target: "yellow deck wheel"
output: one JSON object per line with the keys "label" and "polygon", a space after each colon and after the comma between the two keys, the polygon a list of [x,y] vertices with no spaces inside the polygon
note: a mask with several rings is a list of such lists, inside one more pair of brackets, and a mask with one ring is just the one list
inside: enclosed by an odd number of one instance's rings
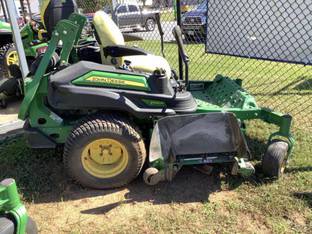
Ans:
{"label": "yellow deck wheel", "polygon": [[128,152],[125,146],[121,143],[113,139],[108,138],[104,138],[93,141],[86,146],[83,150],[81,156],[82,163],[85,170],[92,175],[98,178],[108,178],[113,177],[121,173],[127,166],[129,158]]}

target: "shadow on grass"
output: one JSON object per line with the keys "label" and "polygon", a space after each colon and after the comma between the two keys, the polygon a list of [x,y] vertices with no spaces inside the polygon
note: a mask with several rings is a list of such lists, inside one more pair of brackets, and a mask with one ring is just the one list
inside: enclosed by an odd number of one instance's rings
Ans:
{"label": "shadow on grass", "polygon": [[195,202],[207,202],[211,193],[216,192],[221,190],[221,181],[219,173],[211,176],[207,176],[189,168],[183,168],[177,175],[172,182],[163,182],[155,186],[149,186],[145,185],[140,177],[125,188],[129,191],[125,194],[125,200],[86,210],[80,212],[84,214],[104,214],[117,207],[123,204],[134,204],[144,202],[150,202],[154,204],[188,203]]}
{"label": "shadow on grass", "polygon": [[[275,96],[280,95],[284,96],[293,95],[307,96],[312,94],[312,92],[308,92],[312,90],[312,79],[308,77],[302,76],[301,76],[296,79],[290,82],[283,87],[278,90],[274,92],[268,92],[270,93],[262,92],[256,92],[255,91],[254,96]],[[265,86],[269,87],[270,83]],[[301,92],[303,91],[309,91],[307,92]],[[253,86],[248,86],[251,87]]]}
{"label": "shadow on grass", "polygon": [[293,195],[294,196],[298,199],[300,199],[306,202],[307,202],[308,205],[311,209],[312,207],[312,192],[297,192],[293,193]]}
{"label": "shadow on grass", "polygon": [[308,166],[304,167],[294,167],[288,168],[286,169],[286,173],[290,173],[305,172],[311,172],[312,170],[312,166]]}
{"label": "shadow on grass", "polygon": [[[221,189],[221,181],[218,174],[209,177],[190,168],[183,168],[179,173],[172,183],[160,183],[159,185],[151,187],[144,184],[141,174],[134,182],[124,188],[111,190],[95,190],[85,189],[70,180],[64,171],[61,153],[56,153],[55,150],[34,150],[28,148],[23,138],[17,138],[0,144],[0,179],[11,177],[15,179],[22,195],[25,201],[37,203],[45,203],[63,201],[75,200],[92,197],[109,195],[125,189],[129,191],[126,197],[127,202],[133,202],[152,201],[156,204],[164,204],[173,202],[182,203],[207,201],[211,193]],[[102,209],[109,210],[115,206],[112,204]]]}
{"label": "shadow on grass", "polygon": [[293,88],[296,90],[312,90],[312,78],[303,77],[303,78],[300,83],[299,81],[298,84]]}

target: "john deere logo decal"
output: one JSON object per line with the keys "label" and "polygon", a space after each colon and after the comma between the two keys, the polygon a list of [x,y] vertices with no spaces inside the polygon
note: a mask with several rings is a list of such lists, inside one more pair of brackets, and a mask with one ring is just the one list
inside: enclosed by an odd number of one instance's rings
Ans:
{"label": "john deere logo decal", "polygon": [[110,72],[98,71],[90,71],[90,72],[72,81],[73,84],[76,85],[99,87],[115,88],[130,89],[135,90],[150,91],[150,89],[146,80],[145,76],[134,75],[130,74],[123,74]]}
{"label": "john deere logo decal", "polygon": [[92,76],[88,78],[85,80],[98,83],[104,83],[112,85],[117,85],[130,86],[141,87],[145,87],[145,84],[140,82],[132,81],[125,80],[112,78],[104,77],[94,76]]}

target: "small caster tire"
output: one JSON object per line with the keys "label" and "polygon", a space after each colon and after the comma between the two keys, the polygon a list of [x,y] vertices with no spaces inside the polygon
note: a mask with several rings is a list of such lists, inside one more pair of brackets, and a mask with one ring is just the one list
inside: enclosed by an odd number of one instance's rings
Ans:
{"label": "small caster tire", "polygon": [[274,140],[269,144],[267,149],[262,159],[262,170],[265,176],[268,177],[272,179],[279,179],[283,174],[286,167],[287,163],[288,145],[287,142],[279,140]]}
{"label": "small caster tire", "polygon": [[158,184],[161,180],[161,176],[159,170],[155,168],[151,167],[151,168],[146,169],[143,175],[143,179],[146,184],[152,186]]}

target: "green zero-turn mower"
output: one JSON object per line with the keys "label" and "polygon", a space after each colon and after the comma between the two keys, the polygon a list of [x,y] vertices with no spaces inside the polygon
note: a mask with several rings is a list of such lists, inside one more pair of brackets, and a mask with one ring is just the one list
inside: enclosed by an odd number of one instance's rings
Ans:
{"label": "green zero-turn mower", "polygon": [[36,224],[27,214],[25,206],[21,203],[17,189],[14,179],[6,179],[0,182],[0,234],[36,234],[38,233]]}
{"label": "green zero-turn mower", "polygon": [[[47,36],[46,31],[43,26],[39,19],[37,19],[34,17],[26,24],[22,27],[21,32],[23,43],[24,48],[28,63],[31,64],[39,54],[44,53],[47,46],[48,37]],[[5,22],[0,22],[0,37],[5,37],[0,39],[1,43],[0,52],[0,60],[1,78],[8,78],[14,76],[10,72],[9,67],[12,65],[19,65],[19,60],[17,50],[13,42],[11,28],[10,24]]]}
{"label": "green zero-turn mower", "polygon": [[[0,39],[1,43],[8,42],[0,47],[0,108],[5,108],[7,105],[7,98],[14,96],[22,96],[22,84],[21,73],[19,69],[19,60],[17,50],[12,40],[11,25],[4,22],[0,22],[0,37],[5,37]],[[30,64],[34,61],[36,57],[45,52],[45,50],[47,47],[46,39],[43,38],[42,33],[38,33],[43,30],[40,30],[35,33],[35,29],[39,23],[33,20],[24,26],[21,30],[21,34],[24,48],[27,59],[28,64]],[[5,26],[5,28],[1,28],[1,27]],[[38,39],[38,34],[40,36]]]}
{"label": "green zero-turn mower", "polygon": [[[119,187],[128,183],[138,176],[146,160],[149,166],[145,171],[143,177],[147,184],[153,185],[163,180],[171,180],[183,165],[222,165],[230,174],[248,176],[255,172],[250,161],[253,157],[249,151],[243,131],[245,120],[259,119],[278,126],[280,130],[269,137],[267,149],[263,156],[262,165],[263,172],[266,176],[277,178],[281,176],[291,153],[294,141],[290,133],[291,117],[259,107],[253,97],[243,89],[241,80],[235,80],[219,75],[212,81],[189,81],[188,70],[188,58],[184,51],[181,32],[178,26],[173,30],[181,56],[184,62],[185,77],[177,77],[163,57],[152,55],[139,48],[126,46],[121,32],[114,23],[103,11],[95,12],[93,22],[99,48],[76,46],[86,17],[73,13],[68,20],[60,20],[53,31],[49,46],[35,73],[25,79],[25,95],[18,117],[26,122],[24,127],[29,144],[34,148],[53,148],[64,144],[64,163],[69,176],[84,186],[100,189]],[[50,61],[61,40],[62,44],[59,61],[52,67]],[[94,56],[82,56],[86,54]]]}

